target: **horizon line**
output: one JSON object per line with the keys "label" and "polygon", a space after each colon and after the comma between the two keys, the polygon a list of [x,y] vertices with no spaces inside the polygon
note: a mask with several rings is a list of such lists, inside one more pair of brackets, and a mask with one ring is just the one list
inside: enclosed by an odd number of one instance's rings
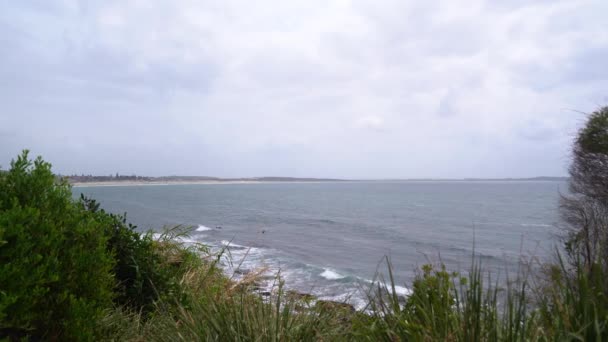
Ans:
{"label": "horizon line", "polygon": [[322,177],[304,177],[282,176],[241,177],[228,177],[172,175],[166,176],[142,176],[133,174],[129,175],[123,175],[117,174],[118,176],[84,175],[66,175],[58,174],[58,176],[76,180],[82,180],[95,178],[99,181],[110,180],[114,181],[125,180],[140,180],[144,181],[149,180],[187,180],[230,181],[248,180],[253,181],[257,180],[264,181],[285,181],[294,180],[317,181],[497,181],[504,180],[502,181],[533,180],[568,180],[570,176],[543,176],[521,177],[463,177],[459,178],[437,177],[397,178],[390,177],[386,178],[344,178]]}

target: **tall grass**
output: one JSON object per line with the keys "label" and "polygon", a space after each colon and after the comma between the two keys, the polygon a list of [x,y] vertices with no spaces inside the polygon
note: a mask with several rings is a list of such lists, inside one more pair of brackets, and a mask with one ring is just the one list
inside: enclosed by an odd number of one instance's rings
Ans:
{"label": "tall grass", "polygon": [[[224,275],[218,264],[228,250],[223,249],[214,254],[200,247],[197,251],[202,252],[199,264],[189,263],[190,269],[182,273],[180,290],[186,295],[158,301],[156,314],[148,317],[122,309],[109,312],[105,319],[100,322],[106,340],[183,341],[203,340],[208,341],[296,341],[343,340],[349,332],[347,321],[351,312],[317,305],[307,296],[295,296],[285,289],[279,273],[276,277],[269,296],[262,296],[256,289],[264,272],[253,271],[239,280]],[[164,238],[158,245],[172,259],[180,251],[187,251],[186,247],[176,242]]]}
{"label": "tall grass", "polygon": [[[558,253],[558,263],[549,266],[545,272],[549,277],[540,283],[538,274],[532,274],[530,266],[522,265],[513,280],[507,277],[505,287],[496,279],[493,283],[489,272],[484,275],[481,260],[473,258],[469,272],[464,276],[447,272],[444,266],[424,265],[412,285],[413,292],[405,302],[396,295],[391,263],[387,260],[388,280],[378,283],[375,290],[369,298],[371,315],[358,328],[357,336],[367,340],[390,341],[545,341],[551,340],[608,341],[608,296],[603,286],[606,275],[599,266],[585,269],[580,262],[568,267]],[[534,283],[539,283],[538,287],[530,287]]]}
{"label": "tall grass", "polygon": [[549,278],[546,285],[541,287],[542,293],[539,297],[538,308],[540,323],[548,334],[560,340],[597,341],[608,341],[608,290],[605,286],[605,280],[608,276],[598,264],[594,263],[589,267],[585,267],[581,260],[576,260],[572,266],[568,264],[560,256],[557,263],[549,267],[548,272]]}
{"label": "tall grass", "polygon": [[145,340],[156,341],[191,341],[195,340],[216,341],[301,341],[324,340],[340,335],[340,325],[331,326],[327,316],[322,313],[312,311],[307,313],[298,312],[295,302],[284,298],[284,292],[281,285],[270,300],[266,301],[259,297],[245,292],[240,292],[231,296],[222,296],[206,301],[197,302],[187,310],[181,307],[175,317],[164,316],[150,322],[150,328],[145,336]]}
{"label": "tall grass", "polygon": [[367,291],[368,304],[364,311],[354,312],[341,305],[330,306],[317,304],[304,297],[290,296],[279,276],[270,296],[264,297],[254,291],[255,277],[236,281],[224,276],[214,260],[220,260],[217,255],[185,272],[180,283],[188,294],[188,300],[159,303],[159,311],[149,319],[142,321],[141,316],[125,311],[113,311],[102,323],[108,332],[108,339],[122,340],[171,341],[341,341],[345,340],[364,341],[547,341],[562,340],[607,341],[608,302],[601,269],[588,269],[578,265],[568,266],[562,259],[539,274],[533,273],[531,267],[523,264],[511,278],[507,273],[503,279],[484,271],[481,260],[473,255],[469,270],[464,274],[449,272],[443,264],[422,266],[410,287],[413,292],[406,298],[396,293],[397,285],[390,260],[386,259],[387,278],[379,277]]}

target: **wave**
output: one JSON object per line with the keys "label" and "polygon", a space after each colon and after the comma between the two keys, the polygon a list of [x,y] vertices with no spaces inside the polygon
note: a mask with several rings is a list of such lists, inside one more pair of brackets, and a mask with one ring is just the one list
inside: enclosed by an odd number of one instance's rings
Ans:
{"label": "wave", "polygon": [[[480,221],[482,222],[474,222],[475,225],[486,226],[514,226],[518,224],[516,223],[504,222],[486,222]],[[525,227],[552,227],[555,225],[543,223],[521,223],[518,225]]]}
{"label": "wave", "polygon": [[226,247],[234,249],[255,249],[257,248],[245,246],[237,244],[227,240],[221,240],[220,244],[225,247]]}
{"label": "wave", "polygon": [[410,295],[411,295],[412,292],[413,291],[408,288],[401,286],[395,285],[395,293],[398,295],[406,297]]}
{"label": "wave", "polygon": [[[277,274],[284,280],[287,289],[314,295],[320,300],[330,300],[352,304],[356,309],[364,309],[367,303],[367,297],[365,293],[367,286],[377,286],[379,282],[344,273],[339,270],[328,267],[324,267],[298,262],[272,249],[237,244],[227,240],[214,241],[210,243],[212,252],[224,249],[228,251],[222,255],[220,263],[224,274],[235,280],[241,279],[251,272],[263,270],[257,286],[259,291],[266,292],[272,291],[276,286]],[[411,290],[404,286],[395,286],[395,294],[401,298],[411,295]],[[392,291],[391,287],[382,286],[386,292]],[[321,279],[325,280],[318,283]]]}
{"label": "wave", "polygon": [[209,231],[213,229],[208,227],[207,227],[203,225],[199,225],[197,229],[195,230],[198,232],[205,231]]}
{"label": "wave", "polygon": [[[175,241],[182,243],[191,244],[196,244],[201,242],[188,236],[180,236],[175,238]],[[152,235],[152,239],[156,241],[158,241],[164,238],[165,238],[165,234],[157,233],[153,233]]]}
{"label": "wave", "polygon": [[331,269],[327,268],[325,268],[323,272],[319,275],[322,277],[328,280],[336,280],[345,278],[347,276],[344,276]]}
{"label": "wave", "polygon": [[180,236],[182,237],[177,237],[176,240],[182,243],[191,244],[196,244],[200,242],[192,238],[185,236]]}
{"label": "wave", "polygon": [[[386,283],[380,280],[375,280],[375,281],[368,279],[359,277],[355,277],[358,279],[363,282],[368,284],[373,288],[377,288],[378,286],[387,291],[390,292],[392,291],[392,287],[390,283]],[[398,285],[394,285],[395,290],[395,294],[399,296],[407,297],[411,295],[413,291],[407,287]]]}
{"label": "wave", "polygon": [[421,241],[415,241],[413,244],[418,248],[425,250],[434,249],[440,252],[443,259],[450,259],[457,262],[459,257],[471,257],[474,252],[474,257],[503,262],[504,262],[506,258],[518,257],[516,254],[508,253],[501,249],[496,250],[492,250],[476,248],[471,248],[453,245],[443,245],[437,242]]}
{"label": "wave", "polygon": [[297,218],[288,218],[282,221],[285,223],[292,225],[302,225],[316,227],[323,227],[327,225],[333,225],[338,223],[337,221],[329,219],[323,218],[299,218],[295,217]]}

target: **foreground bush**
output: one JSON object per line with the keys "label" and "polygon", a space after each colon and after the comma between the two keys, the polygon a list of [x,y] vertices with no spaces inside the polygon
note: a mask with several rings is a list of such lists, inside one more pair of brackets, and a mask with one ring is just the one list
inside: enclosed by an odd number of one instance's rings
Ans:
{"label": "foreground bush", "polygon": [[[581,263],[589,274],[600,271],[604,274],[608,274],[608,105],[590,114],[584,127],[580,129],[574,141],[572,152],[572,162],[569,169],[569,194],[562,196],[560,212],[565,223],[566,234],[565,238],[567,255],[565,261],[574,266]],[[608,293],[608,279],[603,279],[603,290]]]}
{"label": "foreground bush", "polygon": [[112,271],[115,277],[114,302],[117,306],[143,313],[144,317],[155,309],[156,303],[160,298],[169,299],[181,295],[179,283],[181,274],[199,260],[199,256],[180,246],[174,241],[185,232],[177,227],[164,233],[160,239],[155,240],[151,232],[143,234],[137,231],[137,227],[127,222],[125,215],[118,215],[106,213],[95,200],[87,198],[81,195],[78,205],[89,213],[101,224],[104,235],[108,238],[107,249],[113,256],[114,264]]}
{"label": "foreground bush", "polygon": [[548,283],[540,288],[540,293],[538,297],[538,310],[540,314],[541,323],[545,331],[557,340],[602,341],[608,341],[608,294],[605,287],[605,282],[608,275],[604,271],[603,265],[595,264],[590,266],[584,261],[576,261],[573,267],[569,268],[564,260],[560,258],[556,265],[551,265],[548,272],[550,279]]}
{"label": "foreground bush", "polygon": [[137,312],[143,320],[156,310],[159,301],[187,304],[188,296],[180,282],[184,273],[202,262],[197,253],[174,241],[184,231],[174,228],[156,241],[150,233],[141,235],[123,216],[106,213],[94,200],[82,197],[74,202],[69,184],[53,175],[49,164],[39,158],[32,162],[28,158],[28,152],[24,151],[11,165],[10,171],[0,173],[0,337],[54,340],[87,340],[98,339],[101,319],[110,311],[116,310]]}
{"label": "foreground bush", "polygon": [[424,265],[412,283],[412,294],[407,298],[398,297],[395,291],[395,282],[392,276],[392,266],[387,259],[389,277],[386,281],[381,279],[369,296],[370,317],[358,324],[359,334],[369,340],[388,341],[497,341],[536,340],[541,338],[534,329],[536,322],[534,316],[528,313],[529,304],[526,300],[527,290],[527,277],[523,269],[513,282],[505,282],[506,288],[499,287],[497,281],[493,282],[489,274],[484,276],[480,261],[474,256],[469,272],[463,276],[457,273],[447,271],[443,265]]}
{"label": "foreground bush", "polygon": [[49,340],[68,339],[89,340],[93,338],[97,320],[102,317],[105,308],[111,307],[115,283],[111,271],[114,265],[112,255],[107,250],[108,238],[105,234],[103,224],[90,212],[83,210],[73,203],[69,185],[65,182],[57,180],[51,172],[51,165],[38,158],[32,164],[26,151],[11,163],[11,169],[0,177],[0,336],[32,336]]}

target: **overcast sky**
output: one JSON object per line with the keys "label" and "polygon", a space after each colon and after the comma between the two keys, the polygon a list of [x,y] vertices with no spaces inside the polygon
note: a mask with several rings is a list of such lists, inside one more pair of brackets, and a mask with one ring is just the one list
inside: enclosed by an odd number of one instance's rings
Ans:
{"label": "overcast sky", "polygon": [[326,1],[63,1],[0,1],[0,164],[4,169],[24,147],[52,162],[57,173],[169,175],[258,176],[272,175],[352,178],[487,177],[565,176],[571,139],[587,113],[608,102],[608,1],[524,1]]}

